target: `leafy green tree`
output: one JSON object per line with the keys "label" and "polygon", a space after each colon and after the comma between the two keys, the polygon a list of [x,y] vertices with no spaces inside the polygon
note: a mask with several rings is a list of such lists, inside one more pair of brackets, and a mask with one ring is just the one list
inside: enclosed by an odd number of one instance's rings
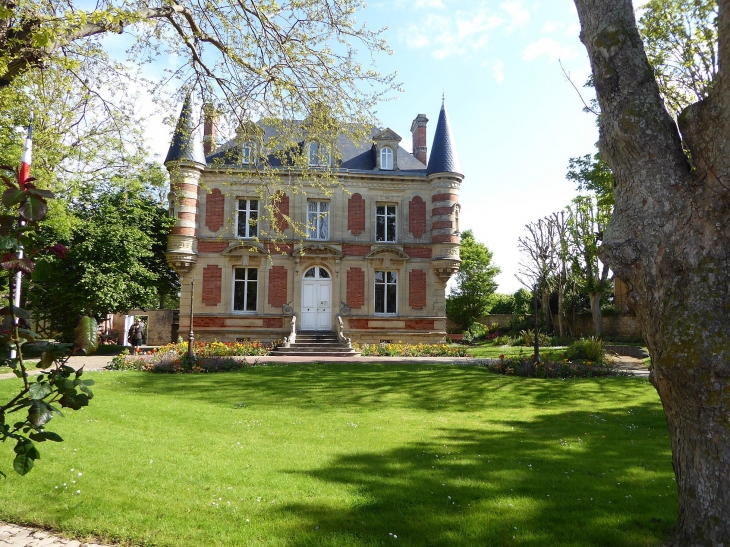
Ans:
{"label": "leafy green tree", "polygon": [[80,315],[87,315],[100,319],[108,313],[122,312],[134,308],[156,308],[173,298],[177,291],[177,278],[164,261],[166,236],[174,221],[156,202],[133,191],[119,190],[114,193],[98,195],[86,194],[72,206],[74,221],[69,238],[60,237],[51,229],[41,234],[46,244],[62,242],[70,249],[64,260],[48,257],[45,267],[50,273],[42,280],[34,281],[28,292],[29,304],[35,318],[48,320],[54,331],[60,332],[64,340],[70,340]]}
{"label": "leafy green tree", "polygon": [[615,181],[613,173],[608,165],[602,159],[599,151],[592,155],[588,154],[580,157],[570,158],[566,178],[574,183],[578,192],[591,192],[596,196],[599,206],[603,208],[612,209],[615,201],[614,194],[614,189]]}
{"label": "leafy green tree", "polygon": [[650,0],[644,7],[643,15],[639,20],[639,30],[649,62],[653,68],[655,77],[661,93],[670,112],[676,116],[687,106],[708,96],[713,86],[719,70],[718,39],[718,3],[714,0]]}
{"label": "leafy green tree", "polygon": [[459,271],[456,275],[456,286],[452,290],[446,302],[446,311],[448,318],[465,331],[489,310],[490,300],[497,288],[497,284],[494,279],[500,272],[499,268],[492,264],[493,255],[483,243],[476,241],[471,230],[466,230],[461,235],[461,245],[460,252],[461,262]]}

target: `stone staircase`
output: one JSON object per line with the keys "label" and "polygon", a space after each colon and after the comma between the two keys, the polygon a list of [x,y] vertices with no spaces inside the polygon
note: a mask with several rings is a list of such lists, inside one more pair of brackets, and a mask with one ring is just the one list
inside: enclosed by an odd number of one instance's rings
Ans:
{"label": "stone staircase", "polygon": [[348,357],[361,355],[354,349],[348,347],[340,342],[335,332],[310,331],[303,331],[296,334],[296,341],[288,347],[281,346],[272,351],[271,356],[302,356],[315,357],[320,355],[330,357]]}

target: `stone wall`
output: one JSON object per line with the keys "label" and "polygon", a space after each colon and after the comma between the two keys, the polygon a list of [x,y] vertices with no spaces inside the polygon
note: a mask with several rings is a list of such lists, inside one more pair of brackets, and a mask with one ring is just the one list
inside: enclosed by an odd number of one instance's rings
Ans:
{"label": "stone wall", "polygon": [[[167,344],[173,341],[173,310],[130,310],[127,315],[140,316],[148,316],[148,321],[146,345],[151,346],[158,346]],[[123,344],[126,338],[126,332],[124,332],[125,314],[115,314],[113,322],[113,329],[119,333],[119,344]]]}

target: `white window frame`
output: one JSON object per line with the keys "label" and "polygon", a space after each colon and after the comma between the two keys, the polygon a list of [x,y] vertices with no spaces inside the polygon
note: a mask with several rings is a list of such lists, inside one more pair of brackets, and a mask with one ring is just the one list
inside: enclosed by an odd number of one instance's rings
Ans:
{"label": "white window frame", "polygon": [[242,147],[241,151],[242,151],[241,161],[242,165],[248,165],[252,163],[252,160],[254,151],[253,142],[245,142]]}
{"label": "white window frame", "polygon": [[[260,217],[260,198],[238,198],[236,201],[236,238],[243,239],[249,239],[257,237],[258,233],[258,222],[251,224],[251,219],[258,220]],[[239,230],[241,224],[239,221],[242,213],[245,217],[245,231],[242,235]],[[256,208],[252,210],[251,204],[254,200],[256,203]],[[241,209],[241,203],[245,201],[245,207]],[[251,214],[255,212],[255,216]]]}
{"label": "white window frame", "polygon": [[[394,316],[398,315],[398,291],[398,271],[394,270],[378,270],[374,271],[373,286],[374,291],[373,295],[374,311],[375,315],[381,315]],[[391,312],[387,312],[388,306],[388,286],[395,286],[395,311]],[[378,311],[377,306],[377,291],[379,285],[383,287],[383,311]],[[383,273],[384,282],[380,284],[377,280],[378,273]],[[388,282],[388,274],[393,274],[395,278],[395,282]]]}
{"label": "white window frame", "polygon": [[[397,204],[389,203],[376,203],[375,212],[376,212],[375,227],[375,240],[379,243],[393,243],[397,242],[398,234],[398,208]],[[394,217],[394,229],[391,240],[388,238],[388,217]],[[383,217],[383,239],[379,239],[379,233],[378,235],[379,226],[378,221],[379,217]],[[377,210],[381,207],[384,207],[384,214],[380,214]],[[391,215],[389,211],[389,208],[394,209]]]}
{"label": "white window frame", "polygon": [[[232,312],[236,314],[258,314],[259,276],[260,278],[258,268],[245,266],[233,268],[232,282],[231,291],[232,289],[231,298]],[[236,285],[243,282],[244,286],[244,302],[243,309],[236,309],[236,302],[235,298],[236,292]],[[248,285],[255,282],[256,286],[254,305],[254,310],[246,310],[248,303]],[[236,278],[236,272],[242,270],[245,272],[243,281]],[[256,271],[256,280],[250,280],[249,276],[251,271]]]}
{"label": "white window frame", "polygon": [[[329,200],[311,199],[307,201],[307,239],[312,240],[326,241],[330,239],[330,230],[331,224],[330,220],[331,204]],[[320,237],[323,223],[326,229],[325,237]],[[316,211],[310,211],[310,204],[316,204]]]}
{"label": "white window frame", "polygon": [[394,170],[394,158],[395,154],[392,148],[388,146],[382,146],[380,153],[380,170]]}
{"label": "white window frame", "polygon": [[325,144],[322,144],[316,141],[309,143],[307,160],[309,166],[329,166],[331,161],[331,155],[329,147]]}

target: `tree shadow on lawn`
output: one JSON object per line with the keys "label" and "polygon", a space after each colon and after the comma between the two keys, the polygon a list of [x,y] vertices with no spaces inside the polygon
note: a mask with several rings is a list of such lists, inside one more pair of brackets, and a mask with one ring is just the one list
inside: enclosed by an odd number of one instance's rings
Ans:
{"label": "tree shadow on lawn", "polygon": [[342,455],[323,468],[303,473],[317,480],[344,486],[359,500],[344,507],[303,501],[278,508],[292,525],[287,543],[290,547],[355,545],[359,546],[392,545],[460,547],[516,545],[539,546],[623,546],[658,545],[667,540],[676,522],[677,503],[664,417],[654,404],[633,406],[628,420],[626,410],[599,413],[569,412],[542,417],[530,422],[502,422],[502,432],[491,429],[443,429],[433,441],[412,443],[389,451]]}
{"label": "tree shadow on lawn", "polygon": [[341,409],[387,404],[391,406],[415,408],[430,411],[447,408],[459,412],[472,412],[481,408],[488,409],[496,405],[505,408],[522,406],[526,397],[535,405],[559,406],[567,404],[605,402],[608,395],[618,404],[627,404],[648,385],[645,380],[633,378],[595,378],[574,380],[519,378],[498,375],[478,366],[383,364],[354,365],[346,364],[309,364],[301,365],[258,366],[233,373],[175,375],[145,373],[126,376],[125,383],[137,388],[140,394],[162,392],[229,408],[243,402],[250,408],[278,407],[286,405],[313,410],[326,410],[335,405]]}

